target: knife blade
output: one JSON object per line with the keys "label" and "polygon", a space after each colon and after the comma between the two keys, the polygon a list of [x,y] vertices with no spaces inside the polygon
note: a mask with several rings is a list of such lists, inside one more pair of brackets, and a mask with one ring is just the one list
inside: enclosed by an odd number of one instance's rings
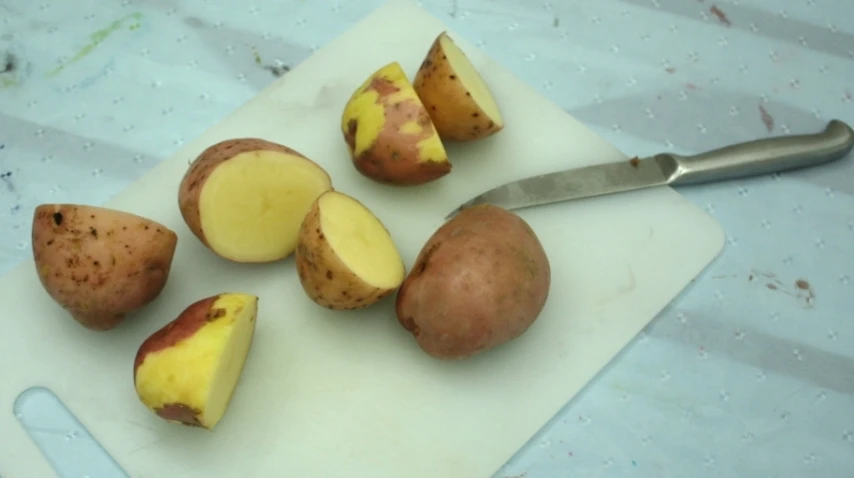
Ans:
{"label": "knife blade", "polygon": [[449,219],[465,208],[486,203],[513,210],[551,203],[631,191],[650,187],[688,185],[752,176],[819,165],[843,158],[854,148],[854,130],[843,121],[835,119],[828,122],[822,132],[807,134],[779,136],[739,143],[690,156],[685,156],[665,152],[642,158],[635,157],[627,161],[588,166],[534,176],[501,185],[472,198],[451,212],[445,219]]}

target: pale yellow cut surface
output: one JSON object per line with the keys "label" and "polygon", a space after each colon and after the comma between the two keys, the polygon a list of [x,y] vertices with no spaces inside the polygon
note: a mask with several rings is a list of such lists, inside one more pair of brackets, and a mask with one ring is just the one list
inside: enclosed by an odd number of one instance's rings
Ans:
{"label": "pale yellow cut surface", "polygon": [[322,196],[319,200],[320,221],[327,243],[342,263],[351,271],[365,282],[379,289],[396,288],[404,279],[405,269],[401,256],[389,233],[379,219],[358,201],[344,194],[331,192]]}
{"label": "pale yellow cut surface", "polygon": [[192,335],[169,347],[148,354],[137,371],[137,391],[142,402],[153,410],[171,404],[181,404],[200,411],[199,421],[206,428],[212,429],[224,415],[242,372],[253,339],[257,310],[257,297],[243,294],[222,294],[210,309],[226,309],[222,317],[207,322]]}
{"label": "pale yellow cut surface", "polygon": [[200,195],[199,203],[201,228],[211,248],[227,258],[241,262],[263,262],[284,258],[293,252],[302,220],[316,198],[331,188],[330,179],[318,165],[297,156],[275,151],[260,150],[243,153],[216,167],[208,178]]}
{"label": "pale yellow cut surface", "polygon": [[471,93],[472,98],[487,116],[498,126],[503,126],[503,119],[499,108],[496,102],[484,80],[464,53],[447,35],[441,35],[440,42],[443,51],[447,59],[466,91]]}

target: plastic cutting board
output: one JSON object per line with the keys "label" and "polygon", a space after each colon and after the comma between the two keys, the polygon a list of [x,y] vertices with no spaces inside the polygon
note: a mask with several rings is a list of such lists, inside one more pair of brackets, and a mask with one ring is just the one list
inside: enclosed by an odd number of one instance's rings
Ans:
{"label": "plastic cutting board", "polygon": [[[513,179],[564,168],[629,158],[450,31],[491,85],[508,124],[503,133],[483,142],[448,147],[455,170],[443,179],[417,188],[384,187],[359,175],[349,161],[339,127],[340,114],[350,93],[374,70],[396,59],[412,77],[433,39],[446,26],[410,1],[395,0],[381,7],[110,201],[107,205],[151,217],[175,229],[180,237],[171,277],[159,300],[114,331],[96,334],[76,325],[41,289],[32,262],[26,261],[0,280],[0,303],[4,304],[4,329],[0,337],[0,474],[7,478],[51,476],[51,469],[11,412],[16,397],[28,387],[45,386],[54,392],[133,478],[159,477],[206,478],[253,476],[348,478],[474,478],[491,476],[717,256],[723,245],[723,231],[712,218],[667,187],[520,211],[542,240],[552,263],[552,292],[544,312],[523,337],[465,362],[443,362],[426,356],[393,317],[393,299],[355,313],[330,312],[312,303],[300,288],[292,259],[264,266],[235,265],[219,259],[202,247],[182,222],[177,205],[177,188],[189,160],[211,143],[230,137],[258,136],[289,145],[320,163],[331,174],[335,187],[362,200],[387,224],[410,267],[421,246],[454,207],[484,190]],[[132,384],[132,362],[139,343],[196,299],[225,290],[249,291],[261,297],[255,341],[227,415],[214,432],[168,424],[153,415],[137,400]]]}

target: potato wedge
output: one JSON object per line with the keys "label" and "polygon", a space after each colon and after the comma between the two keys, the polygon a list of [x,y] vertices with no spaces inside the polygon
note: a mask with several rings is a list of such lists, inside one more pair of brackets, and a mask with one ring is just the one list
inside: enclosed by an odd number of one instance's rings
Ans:
{"label": "potato wedge", "polygon": [[323,168],[302,154],[286,146],[258,138],[236,138],[222,141],[207,148],[195,159],[181,181],[178,196],[179,207],[184,220],[194,235],[209,249],[223,258],[240,263],[264,263],[287,258],[295,249],[300,225],[314,200],[322,193],[332,189],[331,178]]}
{"label": "potato wedge", "polygon": [[504,128],[504,120],[498,104],[485,81],[462,50],[453,41],[445,31],[436,37],[427,53],[413,81],[413,87],[427,110],[438,133],[443,140],[465,142],[483,139],[499,132]]}
{"label": "potato wedge", "polygon": [[52,299],[69,312],[78,323],[91,330],[106,331],[117,326],[131,313],[141,309],[155,300],[166,286],[178,240],[176,233],[165,226],[148,218],[109,208],[75,204],[41,204],[35,208],[32,229],[32,251],[40,282]]}
{"label": "potato wedge", "polygon": [[253,340],[258,308],[258,296],[241,293],[223,293],[196,301],[185,309],[172,321],[148,337],[139,347],[134,362],[134,387],[141,402],[158,416],[170,422],[212,430],[225,414],[241,375]]}
{"label": "potato wedge", "polygon": [[465,209],[436,230],[422,248],[411,271],[399,289],[396,300],[396,312],[400,324],[413,335],[421,349],[433,357],[443,359],[463,359],[499,346],[522,335],[538,318],[548,298],[551,281],[551,271],[548,258],[534,231],[516,214],[493,205],[479,205]]}
{"label": "potato wedge", "polygon": [[414,186],[435,180],[449,173],[452,168],[443,144],[432,123],[429,115],[398,62],[392,62],[377,70],[352,94],[343,111],[341,121],[341,129],[355,168],[363,175],[381,183],[403,186]]}
{"label": "potato wedge", "polygon": [[405,267],[400,254],[389,232],[378,218],[359,201],[340,192],[330,191],[317,198],[301,227],[295,258],[300,281],[305,292],[317,304],[332,309],[355,309],[372,305],[393,292],[404,281]]}

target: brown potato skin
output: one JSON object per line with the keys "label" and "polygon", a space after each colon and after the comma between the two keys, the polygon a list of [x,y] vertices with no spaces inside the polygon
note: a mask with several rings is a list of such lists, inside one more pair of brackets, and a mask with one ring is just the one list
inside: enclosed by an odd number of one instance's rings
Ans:
{"label": "brown potato skin", "polygon": [[276,151],[309,159],[302,154],[283,145],[259,138],[246,137],[223,140],[210,146],[201,152],[193,161],[183,177],[179,186],[178,197],[179,209],[184,220],[190,230],[206,247],[210,248],[201,225],[199,206],[200,194],[207,179],[218,165],[243,153],[262,150],[269,151]]}
{"label": "brown potato skin", "polygon": [[498,346],[521,336],[538,317],[548,299],[550,284],[550,264],[542,245],[529,225],[517,215],[493,205],[480,205],[466,209],[437,229],[422,248],[411,271],[400,288],[396,300],[396,312],[399,323],[414,335],[420,348],[431,356],[441,359],[463,359]]}
{"label": "brown potato skin", "polygon": [[[376,90],[379,94],[378,103],[383,104],[386,118],[383,128],[373,145],[360,155],[354,156],[355,138],[358,127],[358,120],[350,119],[343,134],[355,168],[363,175],[380,183],[401,186],[417,186],[440,178],[451,172],[452,166],[450,162],[421,161],[417,146],[418,142],[429,137],[434,130],[430,117],[425,109],[412,100],[404,100],[398,103],[389,103],[389,95],[398,92],[399,88],[385,78],[377,77],[372,80],[363,91]],[[402,135],[397,129],[412,118],[423,128],[421,135],[415,136]]]}
{"label": "brown potato skin", "polygon": [[102,331],[114,328],[130,313],[150,304],[163,290],[167,282],[177,244],[177,234],[163,225],[143,217],[107,208],[70,204],[42,204],[35,208],[32,230],[32,251],[40,282],[51,297],[71,314],[74,319],[88,329]]}
{"label": "brown potato skin", "polygon": [[370,285],[351,272],[340,260],[326,240],[320,225],[319,197],[313,204],[302,225],[295,254],[295,262],[301,285],[308,297],[319,305],[334,310],[350,310],[362,308],[375,304],[392,293],[395,289],[381,289]]}
{"label": "brown potato skin", "polygon": [[502,130],[503,126],[495,123],[483,112],[457,77],[443,51],[439,40],[446,35],[443,31],[434,41],[428,51],[413,80],[413,86],[421,99],[436,129],[444,141],[466,142],[484,139]]}
{"label": "brown potato skin", "polygon": [[174,403],[158,408],[154,411],[156,415],[166,420],[180,423],[187,426],[193,427],[206,428],[202,423],[200,419],[202,412],[196,409],[180,403]]}

